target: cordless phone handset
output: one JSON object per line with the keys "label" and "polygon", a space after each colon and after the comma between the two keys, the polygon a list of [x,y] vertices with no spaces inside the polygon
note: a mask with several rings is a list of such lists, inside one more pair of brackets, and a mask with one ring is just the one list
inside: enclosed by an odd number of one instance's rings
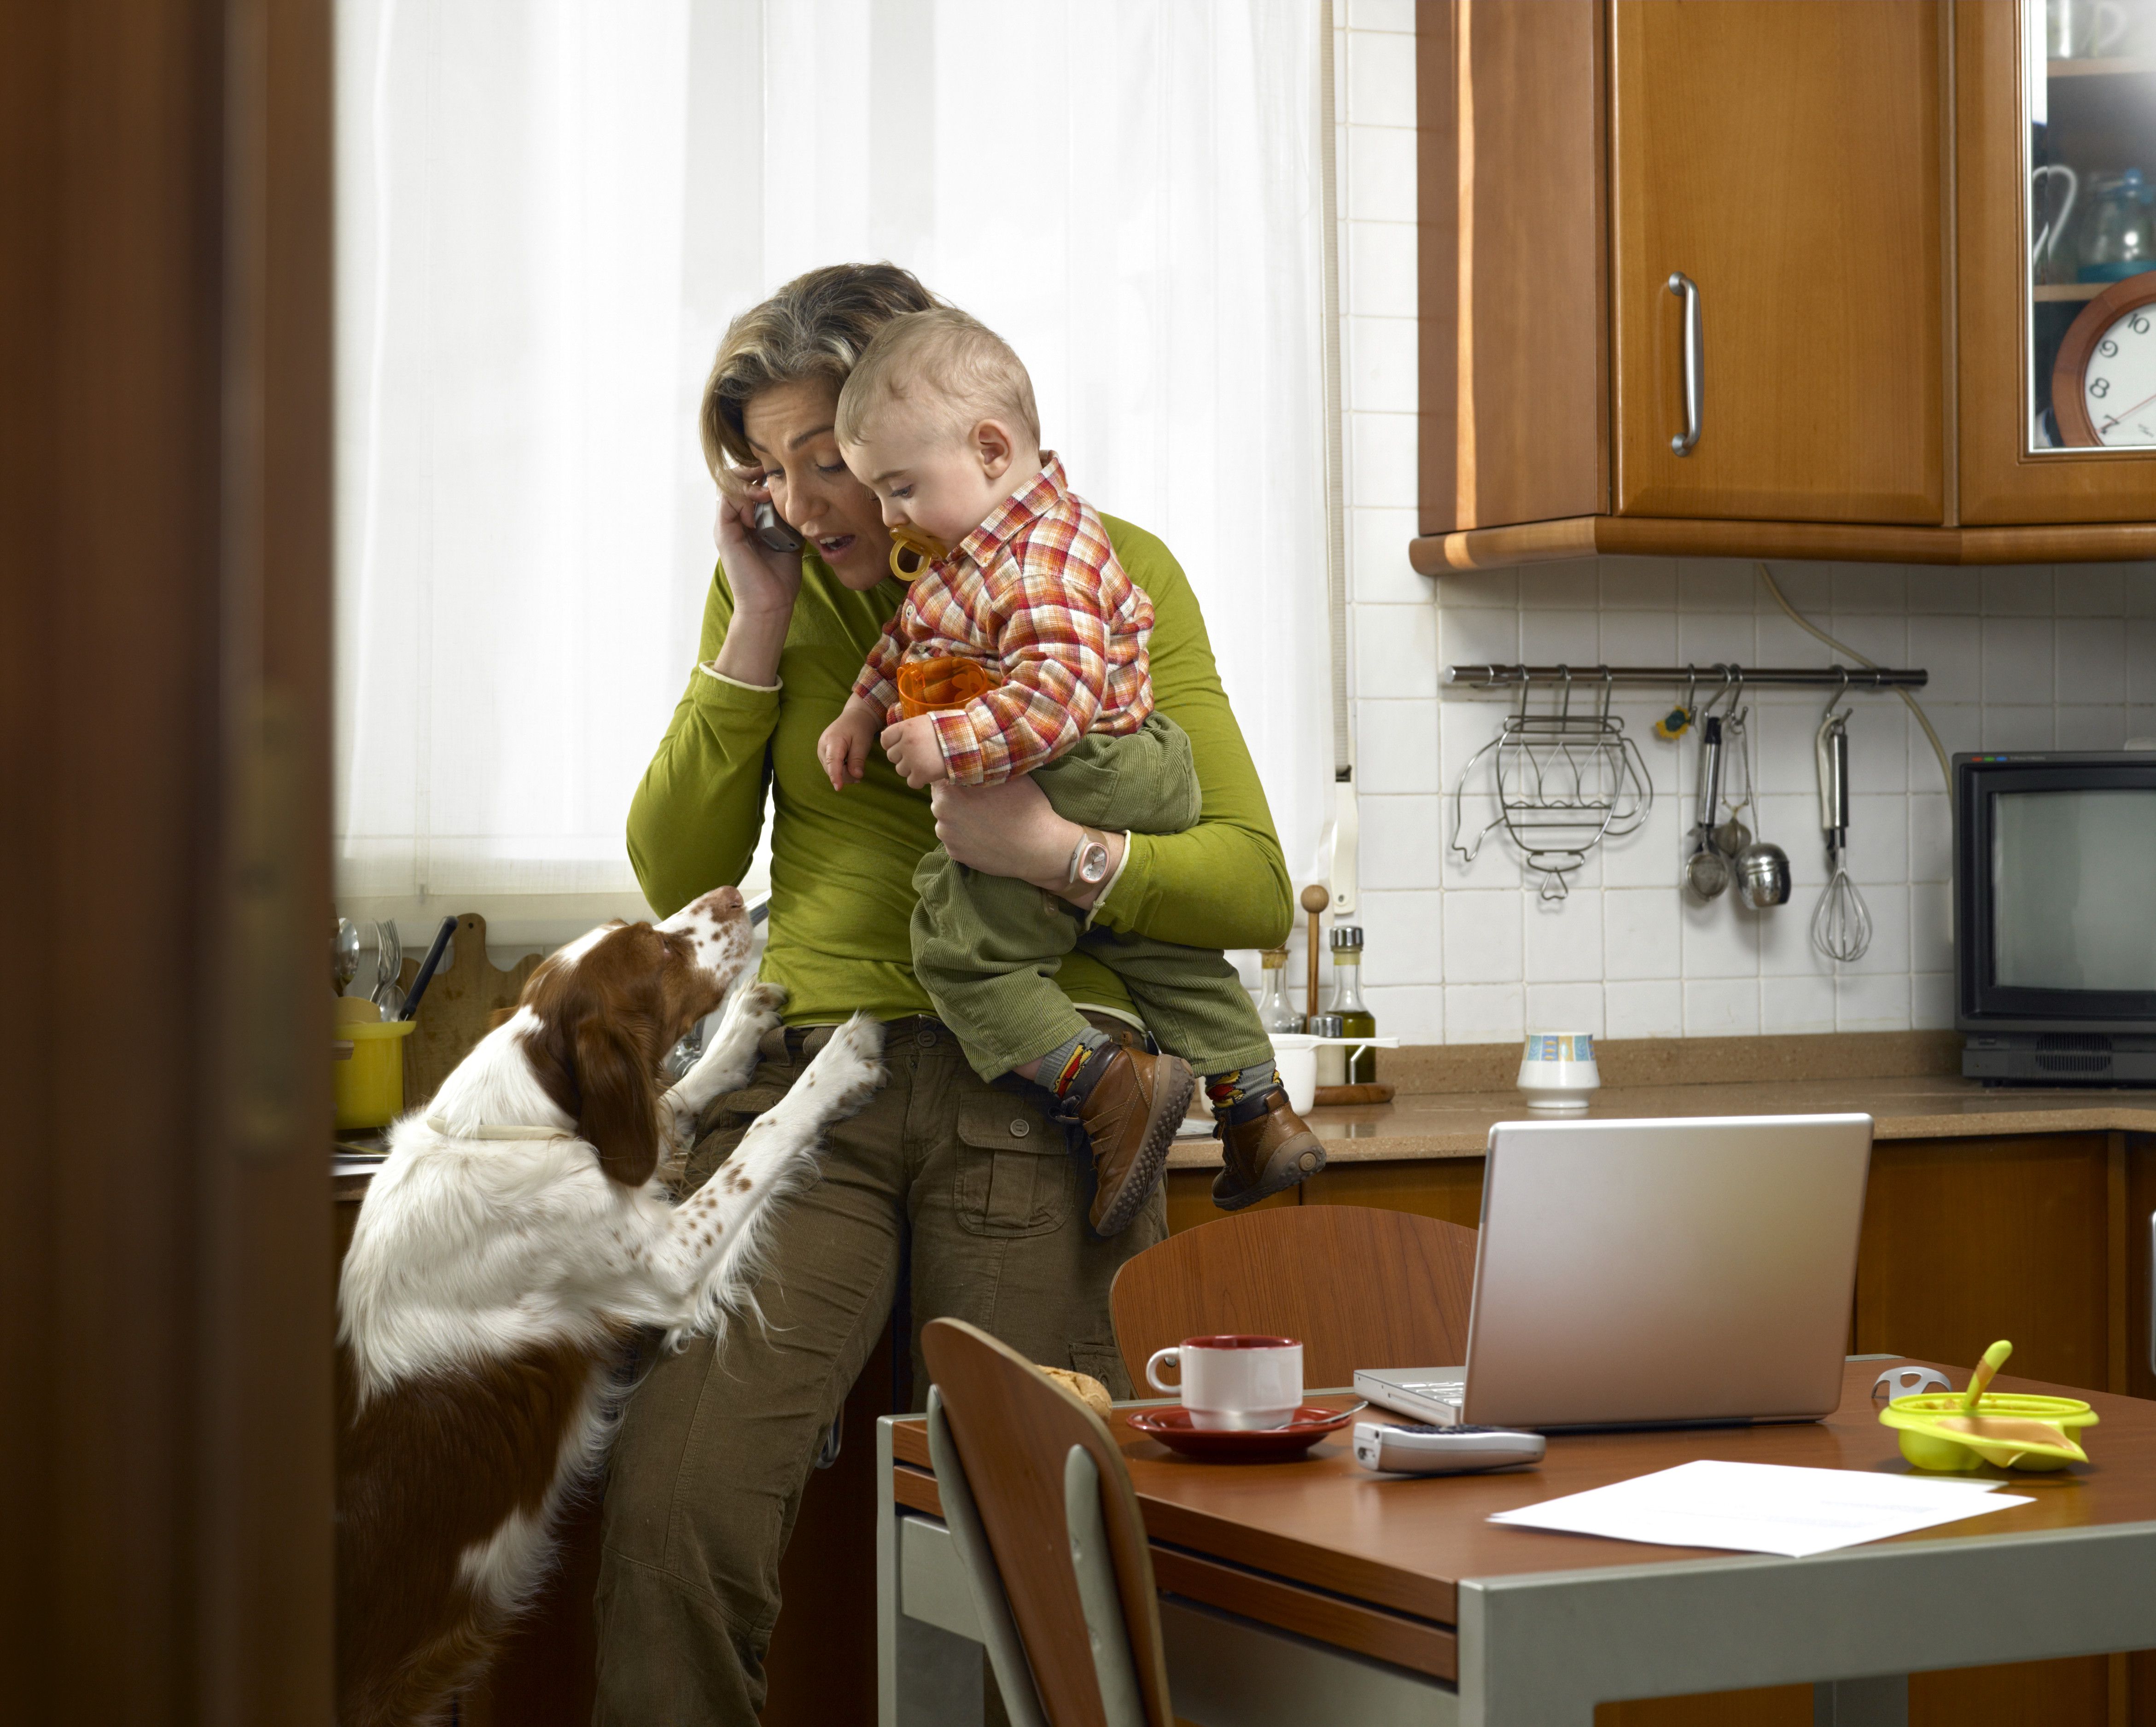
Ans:
{"label": "cordless phone handset", "polygon": [[800,551],[803,543],[800,536],[779,517],[773,505],[767,499],[757,503],[753,516],[755,531],[758,539],[770,551],[783,553]]}

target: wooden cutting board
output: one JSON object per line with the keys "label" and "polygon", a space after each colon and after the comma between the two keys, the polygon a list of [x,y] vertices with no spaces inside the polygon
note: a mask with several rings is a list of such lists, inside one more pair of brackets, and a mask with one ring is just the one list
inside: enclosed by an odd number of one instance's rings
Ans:
{"label": "wooden cutting board", "polygon": [[[439,966],[416,1016],[418,1029],[404,1043],[404,1099],[408,1110],[429,1102],[444,1079],[494,1024],[496,1012],[513,1007],[542,956],[536,952],[524,956],[506,971],[495,967],[487,955],[485,919],[475,912],[459,916],[451,959]],[[416,980],[420,960],[407,957],[401,970],[400,985],[408,993]]]}

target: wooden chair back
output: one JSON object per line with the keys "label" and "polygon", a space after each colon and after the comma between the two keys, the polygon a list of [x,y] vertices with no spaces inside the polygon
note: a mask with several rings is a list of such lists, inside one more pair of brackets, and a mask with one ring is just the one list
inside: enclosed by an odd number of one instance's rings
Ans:
{"label": "wooden chair back", "polygon": [[1126,1262],[1112,1285],[1111,1306],[1117,1344],[1140,1397],[1149,1396],[1144,1366],[1153,1351],[1194,1336],[1238,1332],[1286,1335],[1304,1343],[1304,1383],[1312,1388],[1348,1386],[1357,1368],[1464,1366],[1478,1232],[1438,1219],[1371,1207],[1307,1204],[1248,1212],[1179,1233]]}
{"label": "wooden chair back", "polygon": [[1074,1445],[1086,1448],[1099,1472],[1103,1523],[1147,1727],[1173,1727],[1148,1540],[1120,1452],[1098,1417],[1074,1395],[1048,1380],[1023,1357],[988,1334],[960,1321],[939,1318],[923,1328],[922,1347],[1044,1708],[1052,1727],[1103,1727],[1106,1720],[1072,1559],[1065,1493],[1066,1461]]}

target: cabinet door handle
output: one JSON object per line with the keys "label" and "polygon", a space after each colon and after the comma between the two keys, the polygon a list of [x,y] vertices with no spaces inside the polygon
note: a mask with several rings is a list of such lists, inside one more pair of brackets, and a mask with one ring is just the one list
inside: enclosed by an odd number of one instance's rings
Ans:
{"label": "cabinet door handle", "polygon": [[2150,1271],[2150,1329],[2149,1356],[2152,1372],[2156,1372],[2156,1214],[2153,1214],[2151,1219],[2152,1243],[2152,1256]]}
{"label": "cabinet door handle", "polygon": [[1678,458],[1690,455],[1702,430],[1704,397],[1703,365],[1703,323],[1700,291],[1696,284],[1681,272],[1673,272],[1667,279],[1667,290],[1684,300],[1683,380],[1686,424],[1684,432],[1671,438],[1671,448]]}

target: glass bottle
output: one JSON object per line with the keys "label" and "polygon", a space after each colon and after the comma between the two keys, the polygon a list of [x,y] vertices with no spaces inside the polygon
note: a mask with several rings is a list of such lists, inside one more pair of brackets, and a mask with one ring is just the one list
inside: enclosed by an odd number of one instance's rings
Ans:
{"label": "glass bottle", "polygon": [[2156,192],[2138,168],[2129,167],[2121,174],[2096,182],[2081,238],[2078,276],[2082,282],[2111,283],[2156,267],[2156,233],[2152,233],[2151,204],[2156,202]]}
{"label": "glass bottle", "polygon": [[[1364,1002],[1362,988],[1363,930],[1356,925],[1335,925],[1330,935],[1335,981],[1328,1012],[1340,1019],[1342,1037],[1374,1036],[1378,1033],[1374,1017]],[[1376,1083],[1376,1052],[1368,1048],[1354,1052],[1347,1069],[1344,1083],[1353,1084]]]}
{"label": "glass bottle", "polygon": [[1304,1028],[1304,1017],[1291,1004],[1287,992],[1287,950],[1284,947],[1261,951],[1263,992],[1258,1008],[1262,1024],[1268,1033],[1301,1033]]}

